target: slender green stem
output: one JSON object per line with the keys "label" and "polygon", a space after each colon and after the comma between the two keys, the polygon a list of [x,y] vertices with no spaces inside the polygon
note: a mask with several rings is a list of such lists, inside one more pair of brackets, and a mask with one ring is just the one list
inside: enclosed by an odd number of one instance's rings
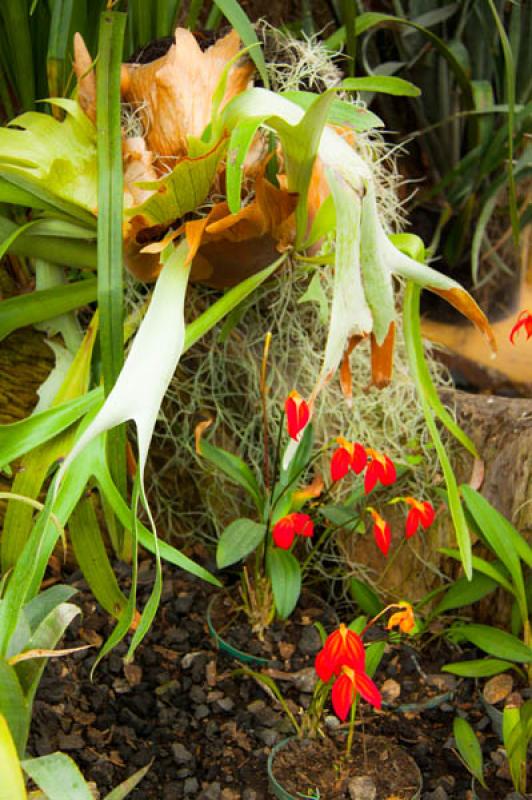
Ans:
{"label": "slender green stem", "polygon": [[357,697],[356,699],[356,693],[351,706],[350,712],[349,729],[346,746],[346,757],[351,756],[354,735],[356,715]]}

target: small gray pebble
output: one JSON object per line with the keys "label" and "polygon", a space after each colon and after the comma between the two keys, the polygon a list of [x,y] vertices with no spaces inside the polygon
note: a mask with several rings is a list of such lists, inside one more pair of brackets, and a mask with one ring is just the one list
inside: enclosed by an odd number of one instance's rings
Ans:
{"label": "small gray pebble", "polygon": [[313,626],[306,626],[303,630],[298,646],[300,652],[306,655],[312,655],[318,652],[321,647],[321,640],[318,630]]}
{"label": "small gray pebble", "polygon": [[194,714],[195,718],[199,720],[206,718],[210,712],[208,706],[203,703],[196,707]]}
{"label": "small gray pebble", "polygon": [[182,764],[186,763],[190,761],[194,758],[193,754],[181,743],[173,743],[172,746],[172,752],[174,759],[178,764]]}
{"label": "small gray pebble", "polygon": [[212,782],[208,787],[204,789],[198,797],[198,800],[219,800],[221,792],[221,786],[219,782]]}
{"label": "small gray pebble", "polygon": [[425,793],[423,796],[423,800],[448,800],[448,794],[442,786],[438,786],[433,792]]}
{"label": "small gray pebble", "polygon": [[264,728],[257,731],[257,735],[260,740],[264,742],[267,747],[272,747],[276,744],[279,739],[279,733],[272,729]]}
{"label": "small gray pebble", "polygon": [[185,780],[184,785],[184,791],[185,795],[195,795],[199,788],[199,784],[198,780],[194,777],[190,777]]}

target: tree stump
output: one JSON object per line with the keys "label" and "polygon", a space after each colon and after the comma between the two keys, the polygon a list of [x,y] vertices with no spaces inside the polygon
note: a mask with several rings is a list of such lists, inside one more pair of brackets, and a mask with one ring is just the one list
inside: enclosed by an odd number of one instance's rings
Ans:
{"label": "tree stump", "polygon": [[[474,460],[465,450],[453,444],[451,452],[453,464],[459,483],[471,482],[474,486],[483,474],[480,492],[529,539],[532,533],[532,399],[512,398],[474,394],[453,390],[443,390],[440,395],[447,406],[455,409],[458,422],[477,447],[483,464],[475,465]],[[439,515],[435,524],[425,534],[419,533],[404,544],[404,513],[395,506],[389,506],[385,512],[394,533],[388,561],[384,559],[375,546],[372,536],[357,537],[351,534],[343,539],[342,546],[354,575],[369,578],[383,595],[392,599],[404,598],[415,601],[440,585],[443,577],[457,577],[460,573],[459,564],[437,553],[440,547],[456,547],[454,530],[448,514]],[[499,593],[494,601],[491,595],[488,606],[478,608],[478,616],[489,621],[507,622],[511,601],[507,595]]]}

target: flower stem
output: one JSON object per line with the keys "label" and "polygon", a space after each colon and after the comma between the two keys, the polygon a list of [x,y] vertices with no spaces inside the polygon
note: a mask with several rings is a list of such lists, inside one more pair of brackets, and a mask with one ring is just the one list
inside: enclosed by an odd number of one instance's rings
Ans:
{"label": "flower stem", "polygon": [[347,740],[346,749],[346,757],[350,757],[352,749],[354,735],[356,714],[357,700],[356,693],[351,706],[350,712],[349,729]]}

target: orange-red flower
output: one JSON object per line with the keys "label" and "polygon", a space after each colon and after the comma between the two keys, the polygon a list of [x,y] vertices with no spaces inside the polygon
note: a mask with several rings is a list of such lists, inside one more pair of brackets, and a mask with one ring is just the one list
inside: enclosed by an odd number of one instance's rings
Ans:
{"label": "orange-red flower", "polygon": [[419,501],[412,497],[406,497],[402,499],[411,507],[407,516],[405,530],[405,534],[407,539],[414,535],[420,524],[425,530],[433,523],[435,516],[435,512],[433,506],[427,501]]}
{"label": "orange-red flower", "polygon": [[392,614],[386,627],[389,630],[395,627],[399,627],[400,631],[404,633],[410,633],[415,626],[415,618],[413,609],[410,603],[403,601],[397,605],[402,609]]}
{"label": "orange-red flower", "polygon": [[335,450],[331,459],[330,468],[331,477],[332,481],[337,481],[344,477],[351,468],[357,475],[362,472],[367,463],[366,449],[357,442],[350,442],[339,436],[336,440],[340,446]]}
{"label": "orange-red flower", "polygon": [[379,480],[383,486],[388,486],[395,482],[397,476],[394,464],[388,456],[370,448],[366,448],[366,453],[371,459],[367,467],[364,482],[364,489],[366,493],[371,492]]}
{"label": "orange-red flower", "polygon": [[532,314],[525,308],[519,315],[516,322],[510,331],[509,338],[512,345],[516,343],[514,340],[517,333],[523,328],[526,334],[527,341],[532,337]]}
{"label": "orange-red flower", "polygon": [[364,699],[376,708],[380,709],[382,701],[380,693],[377,687],[364,670],[359,668],[348,665],[343,665],[339,676],[333,684],[331,696],[333,708],[340,720],[345,721],[358,692]]}
{"label": "orange-red flower", "polygon": [[360,636],[342,623],[339,628],[328,636],[321,651],[316,655],[315,668],[319,678],[324,682],[328,682],[334,675],[339,675],[343,666],[347,664],[352,667],[356,667],[363,672],[365,661],[365,650]]}
{"label": "orange-red flower", "polygon": [[305,513],[294,512],[280,519],[274,526],[272,531],[272,535],[275,545],[283,549],[289,549],[292,545],[296,535],[307,537],[312,537],[314,532],[314,526],[310,517]]}
{"label": "orange-red flower", "polygon": [[299,434],[305,427],[309,420],[310,414],[308,404],[300,395],[297,391],[293,390],[289,394],[285,402],[285,407],[288,435],[297,442]]}
{"label": "orange-red flower", "polygon": [[384,555],[387,556],[391,541],[391,530],[389,525],[378,512],[371,508],[368,509],[373,519],[374,523],[373,532],[376,544]]}

